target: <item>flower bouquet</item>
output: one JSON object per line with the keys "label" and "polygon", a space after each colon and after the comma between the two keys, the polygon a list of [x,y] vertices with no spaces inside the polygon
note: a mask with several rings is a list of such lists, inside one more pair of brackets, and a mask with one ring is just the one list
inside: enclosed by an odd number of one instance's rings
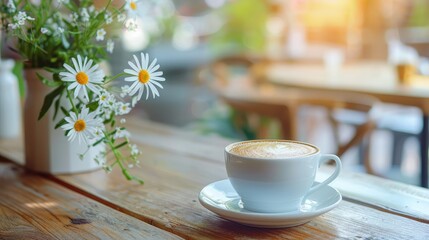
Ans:
{"label": "flower bouquet", "polygon": [[[163,88],[161,84],[165,80],[156,59],[151,60],[148,54],[141,53],[132,57],[128,62],[129,68],[114,76],[106,76],[99,64],[114,50],[114,43],[108,31],[123,27],[130,31],[138,27],[135,18],[141,10],[140,1],[127,0],[120,6],[113,6],[111,0],[105,2],[104,7],[95,7],[92,0],[71,1],[67,0],[26,1],[22,0],[3,0],[0,10],[2,27],[9,41],[9,48],[21,56],[27,68],[44,68],[45,74],[37,73],[39,80],[52,89],[46,94],[38,116],[39,120],[47,117],[48,111],[52,111],[56,129],[62,129],[68,141],[87,146],[87,150],[100,146],[105,146],[104,150],[98,152],[94,159],[99,164],[108,172],[115,166],[119,167],[126,178],[143,184],[142,180],[130,174],[129,168],[138,165],[138,157],[142,152],[129,140],[130,134],[122,125],[126,122],[123,116],[129,113],[144,94],[147,100],[150,95],[154,98],[160,95],[158,90]],[[114,83],[122,80],[126,85]],[[82,159],[86,151],[80,154]]]}

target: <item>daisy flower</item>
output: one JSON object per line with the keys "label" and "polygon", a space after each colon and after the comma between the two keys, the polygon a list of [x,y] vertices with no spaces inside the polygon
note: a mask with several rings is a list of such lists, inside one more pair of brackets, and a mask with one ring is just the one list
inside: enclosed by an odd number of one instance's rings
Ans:
{"label": "daisy flower", "polygon": [[65,117],[64,119],[67,123],[61,126],[64,131],[69,131],[67,135],[69,141],[74,141],[76,137],[79,139],[79,145],[82,141],[88,144],[88,140],[94,137],[97,130],[101,125],[101,121],[95,118],[96,116],[96,112],[89,113],[89,109],[85,107],[77,116],[75,112],[71,112],[69,117]]}
{"label": "daisy flower", "polygon": [[160,95],[156,87],[163,88],[159,82],[165,81],[165,77],[162,77],[163,73],[162,71],[157,71],[160,67],[155,58],[149,66],[149,55],[141,53],[141,62],[136,55],[133,55],[135,63],[129,61],[128,64],[133,69],[125,69],[124,72],[131,75],[130,77],[126,77],[124,81],[133,82],[129,90],[129,96],[135,95],[138,90],[137,100],[140,100],[143,93],[146,88],[146,99],[148,99],[150,90],[152,93],[153,98]]}
{"label": "daisy flower", "polygon": [[127,10],[127,15],[132,18],[134,18],[134,19],[143,14],[141,4],[139,0],[126,0],[125,7],[126,12]]}
{"label": "daisy flower", "polygon": [[68,90],[75,89],[74,94],[75,99],[79,94],[81,90],[84,92],[85,97],[89,100],[87,88],[93,92],[98,95],[100,90],[99,91],[99,86],[95,85],[102,83],[104,76],[103,71],[98,69],[98,63],[92,66],[93,60],[88,61],[87,57],[82,61],[81,55],[77,55],[77,61],[74,57],[72,60],[74,68],[67,64],[62,65],[69,71],[67,72],[62,72],[59,74],[62,81],[69,82],[73,82],[69,85]]}

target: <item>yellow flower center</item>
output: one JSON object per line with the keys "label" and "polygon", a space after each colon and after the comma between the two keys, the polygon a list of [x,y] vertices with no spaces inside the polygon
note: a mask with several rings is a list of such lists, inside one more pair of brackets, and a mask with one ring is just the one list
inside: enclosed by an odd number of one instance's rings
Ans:
{"label": "yellow flower center", "polygon": [[86,126],[86,124],[84,120],[83,119],[79,119],[75,122],[74,127],[75,131],[80,132],[84,130],[85,130]]}
{"label": "yellow flower center", "polygon": [[83,72],[78,72],[80,73],[77,73],[76,77],[76,81],[80,84],[82,85],[86,85],[88,83],[89,79],[87,74]]}
{"label": "yellow flower center", "polygon": [[141,83],[146,84],[148,81],[149,83],[150,78],[150,74],[145,70],[140,70],[139,74],[138,75],[138,79]]}
{"label": "yellow flower center", "polygon": [[137,4],[133,1],[130,2],[130,7],[132,10],[136,10],[137,8]]}

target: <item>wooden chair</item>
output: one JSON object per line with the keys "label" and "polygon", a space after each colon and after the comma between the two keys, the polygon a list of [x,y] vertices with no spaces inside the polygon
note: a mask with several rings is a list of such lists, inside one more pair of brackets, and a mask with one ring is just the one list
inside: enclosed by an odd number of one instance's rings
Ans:
{"label": "wooden chair", "polygon": [[[211,84],[212,88],[222,100],[236,111],[234,122],[237,129],[243,129],[250,126],[254,129],[254,138],[266,138],[271,137],[267,133],[266,118],[274,119],[278,121],[280,136],[285,139],[293,139],[298,140],[298,111],[305,106],[317,106],[326,109],[329,122],[331,123],[333,130],[334,140],[337,147],[337,155],[341,156],[351,148],[365,141],[374,127],[374,120],[372,112],[373,107],[378,101],[372,97],[358,94],[354,95],[338,95],[334,96],[330,95],[322,94],[316,91],[299,91],[291,89],[285,90],[268,86],[262,82],[258,81],[258,69],[252,68],[253,64],[258,60],[242,56],[228,56],[217,60],[204,68],[206,72],[212,78]],[[342,123],[335,117],[341,111],[357,112],[363,117],[361,123],[353,126],[356,129],[354,135],[345,142],[340,141],[340,132],[339,128]],[[364,158],[362,162],[365,167],[367,172],[374,173],[369,162],[369,145],[365,143]],[[238,68],[242,71],[233,71]],[[260,67],[264,64],[258,64]]]}

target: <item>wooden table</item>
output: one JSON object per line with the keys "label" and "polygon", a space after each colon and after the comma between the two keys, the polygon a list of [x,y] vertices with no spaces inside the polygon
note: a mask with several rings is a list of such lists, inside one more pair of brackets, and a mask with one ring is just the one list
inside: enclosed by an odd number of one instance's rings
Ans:
{"label": "wooden table", "polygon": [[[177,238],[192,239],[429,239],[429,190],[362,174],[343,173],[333,184],[343,195],[343,200],[338,207],[306,224],[296,227],[284,229],[265,229],[249,227],[225,220],[201,206],[198,200],[199,191],[209,183],[226,178],[223,156],[223,148],[232,141],[216,137],[202,136],[166,126],[133,119],[127,120],[128,128],[133,134],[133,141],[142,148],[141,168],[134,169],[133,173],[145,179],[145,185],[139,185],[125,180],[119,171],[115,170],[108,175],[103,170],[71,175],[40,175],[26,171],[18,165],[23,161],[22,144],[20,140],[0,140],[0,155],[4,157],[0,163],[0,239],[78,239],[82,238],[125,239],[173,239]],[[322,169],[317,179],[323,178],[332,169],[328,167]]]}
{"label": "wooden table", "polygon": [[428,188],[429,155],[428,157],[429,141],[429,79],[426,77],[415,77],[412,85],[406,86],[398,84],[395,73],[393,68],[385,63],[381,62],[365,62],[346,65],[334,76],[327,74],[326,70],[321,65],[309,64],[295,64],[271,63],[262,67],[264,73],[258,72],[266,81],[277,84],[281,86],[322,91],[329,94],[346,93],[356,93],[372,95],[383,102],[418,107],[423,113],[422,118],[423,126],[419,135],[421,164],[421,186]]}

